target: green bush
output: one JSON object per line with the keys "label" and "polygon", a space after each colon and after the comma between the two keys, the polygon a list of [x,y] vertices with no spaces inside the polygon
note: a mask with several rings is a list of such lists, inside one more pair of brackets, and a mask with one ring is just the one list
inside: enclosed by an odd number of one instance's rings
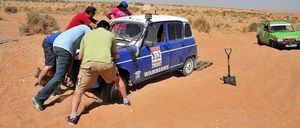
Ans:
{"label": "green bush", "polygon": [[41,15],[37,13],[33,12],[28,12],[27,15],[27,21],[26,23],[22,23],[20,27],[19,28],[20,33],[23,35],[30,35],[39,33],[44,34],[48,34],[52,32],[53,31],[59,30],[59,27],[57,22],[56,19],[49,15]]}
{"label": "green bush", "polygon": [[204,32],[209,33],[210,29],[210,25],[207,21],[207,20],[202,17],[198,17],[200,18],[196,19],[196,21],[193,21],[193,27],[199,31],[200,32]]}
{"label": "green bush", "polygon": [[18,9],[17,11],[17,7],[13,6],[9,6],[5,7],[5,12],[9,14],[13,13],[17,13]]}

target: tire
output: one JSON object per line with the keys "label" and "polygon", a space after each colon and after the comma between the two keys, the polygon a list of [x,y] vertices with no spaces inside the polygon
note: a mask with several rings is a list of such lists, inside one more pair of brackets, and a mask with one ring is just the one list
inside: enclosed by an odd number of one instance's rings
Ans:
{"label": "tire", "polygon": [[271,40],[270,41],[270,46],[274,48],[279,50],[283,50],[284,46],[283,45],[278,43]]}
{"label": "tire", "polygon": [[258,35],[257,37],[257,41],[258,45],[263,45],[263,44],[260,39]]}
{"label": "tire", "polygon": [[282,44],[277,44],[277,46],[275,46],[279,49],[277,50],[283,50],[284,49],[284,45]]}
{"label": "tire", "polygon": [[194,58],[192,57],[191,57],[187,59],[184,64],[181,71],[181,75],[186,76],[190,75],[194,70],[195,64]]}
{"label": "tire", "polygon": [[[106,102],[110,102],[118,100],[122,98],[122,97],[118,89],[117,85],[113,82],[109,84],[103,84],[103,86],[101,88],[101,96],[102,100]],[[120,76],[124,82],[125,83],[126,91],[127,95],[129,93],[128,84],[128,82],[124,77]]]}
{"label": "tire", "polygon": [[112,84],[103,84],[101,88],[101,97],[104,102],[109,102],[114,101],[120,99],[121,96],[120,96],[119,92],[115,83],[110,83]]}
{"label": "tire", "polygon": [[275,43],[274,41],[270,40],[269,42],[269,46],[275,48],[276,48]]}

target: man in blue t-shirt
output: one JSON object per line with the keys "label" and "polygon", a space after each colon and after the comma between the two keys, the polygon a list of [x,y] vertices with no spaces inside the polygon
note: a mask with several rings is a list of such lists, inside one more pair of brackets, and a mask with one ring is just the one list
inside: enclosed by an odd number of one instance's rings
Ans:
{"label": "man in blue t-shirt", "polygon": [[42,84],[41,82],[42,80],[47,74],[55,65],[55,59],[53,51],[53,43],[57,36],[61,34],[61,32],[57,32],[53,34],[46,37],[45,38],[42,44],[43,50],[44,51],[45,65],[41,71],[40,72],[37,78],[35,85],[36,87],[40,87]]}
{"label": "man in blue t-shirt", "polygon": [[53,45],[53,49],[54,55],[56,59],[56,70],[53,78],[47,83],[43,89],[38,92],[36,96],[32,98],[32,101],[34,105],[38,110],[42,111],[44,108],[44,103],[50,96],[54,91],[63,81],[68,71],[69,67],[69,65],[72,61],[75,55],[76,51],[75,45],[76,39],[87,32],[91,30],[87,25],[79,25],[77,26],[72,28],[60,34],[54,41]]}

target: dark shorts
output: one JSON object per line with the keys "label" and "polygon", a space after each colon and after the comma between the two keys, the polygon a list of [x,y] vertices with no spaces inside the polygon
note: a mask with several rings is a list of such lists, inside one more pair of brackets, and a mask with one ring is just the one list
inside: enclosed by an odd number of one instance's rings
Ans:
{"label": "dark shorts", "polygon": [[53,50],[53,46],[49,44],[47,44],[45,40],[44,40],[42,44],[43,50],[44,50],[45,64],[47,66],[54,66],[55,64],[55,56]]}

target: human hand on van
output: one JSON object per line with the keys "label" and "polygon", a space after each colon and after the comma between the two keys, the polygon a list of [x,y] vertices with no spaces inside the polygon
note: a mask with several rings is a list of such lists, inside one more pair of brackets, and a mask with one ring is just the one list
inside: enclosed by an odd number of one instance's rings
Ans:
{"label": "human hand on van", "polygon": [[112,56],[114,59],[119,59],[120,57],[121,56],[117,53],[113,53]]}

